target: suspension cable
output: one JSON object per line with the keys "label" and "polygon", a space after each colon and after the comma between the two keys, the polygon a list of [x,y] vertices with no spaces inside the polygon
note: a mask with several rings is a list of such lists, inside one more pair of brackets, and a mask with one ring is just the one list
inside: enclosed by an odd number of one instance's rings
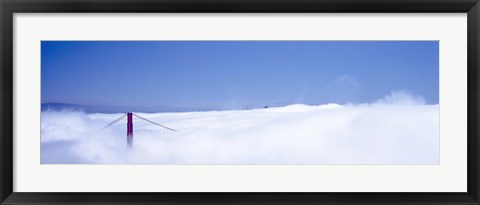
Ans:
{"label": "suspension cable", "polygon": [[140,116],[135,114],[136,113],[133,113],[131,114],[141,119],[153,124],[164,128],[172,131],[178,132],[177,130],[164,126],[155,122],[149,120]]}
{"label": "suspension cable", "polygon": [[120,117],[111,122],[104,127],[99,130],[103,130],[113,125],[114,124],[127,116],[127,114],[125,114]]}

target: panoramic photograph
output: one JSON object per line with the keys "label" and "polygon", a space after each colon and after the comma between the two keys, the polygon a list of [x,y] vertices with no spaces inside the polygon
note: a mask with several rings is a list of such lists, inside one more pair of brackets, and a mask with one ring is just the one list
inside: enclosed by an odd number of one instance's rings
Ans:
{"label": "panoramic photograph", "polygon": [[328,165],[355,164],[374,165],[411,164],[440,164],[439,57],[439,41],[41,41],[41,111],[40,164],[181,165]]}

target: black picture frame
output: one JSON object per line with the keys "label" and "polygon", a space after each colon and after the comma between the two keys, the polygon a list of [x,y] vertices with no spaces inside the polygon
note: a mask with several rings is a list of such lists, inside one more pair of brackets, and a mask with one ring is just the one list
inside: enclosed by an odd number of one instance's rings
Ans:
{"label": "black picture frame", "polygon": [[[318,204],[322,203],[349,204],[453,204],[480,204],[479,195],[479,131],[478,127],[479,109],[479,56],[480,38],[479,33],[480,5],[478,0],[325,0],[143,0],[34,0],[0,0],[1,20],[1,53],[0,57],[1,67],[1,87],[0,160],[0,196],[1,204],[138,204],[142,203],[163,204]],[[325,12],[334,13],[411,13],[415,12],[436,13],[467,13],[468,35],[468,168],[468,185],[467,192],[463,193],[345,193],[252,193],[245,192],[239,193],[222,192],[218,193],[21,193],[13,192],[13,105],[13,25],[13,13],[32,13],[34,12],[45,13],[76,13],[159,12],[177,13],[192,12],[210,12],[217,13],[233,12],[246,13],[250,12],[285,13]]]}

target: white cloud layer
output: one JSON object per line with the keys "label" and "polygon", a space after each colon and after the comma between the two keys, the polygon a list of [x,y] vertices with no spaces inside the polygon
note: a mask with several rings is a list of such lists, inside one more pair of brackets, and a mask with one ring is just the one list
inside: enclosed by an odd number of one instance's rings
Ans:
{"label": "white cloud layer", "polygon": [[225,164],[439,164],[439,105],[425,105],[425,100],[420,96],[414,96],[404,91],[394,92],[382,99],[370,104],[352,105],[343,105],[331,104],[312,106],[298,104],[282,107],[264,109],[174,113],[138,113],[143,117],[180,131],[178,133],[162,130],[136,119],[134,121],[134,145],[129,149],[126,144],[126,129],[125,122],[99,132],[99,129],[123,114],[88,114],[70,111],[57,112],[53,111],[42,112],[41,138],[42,164]]}
{"label": "white cloud layer", "polygon": [[379,100],[375,103],[384,104],[402,104],[406,105],[411,104],[409,105],[421,104],[425,104],[426,100],[421,96],[416,96],[404,90],[399,90],[401,91],[394,91],[389,94],[382,99]]}

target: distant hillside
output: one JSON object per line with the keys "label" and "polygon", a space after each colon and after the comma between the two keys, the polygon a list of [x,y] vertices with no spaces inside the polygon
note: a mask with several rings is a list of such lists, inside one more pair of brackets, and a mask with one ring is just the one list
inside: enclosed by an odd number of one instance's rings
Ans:
{"label": "distant hillside", "polygon": [[166,106],[150,107],[135,107],[119,106],[97,105],[81,105],[77,104],[57,103],[41,103],[41,110],[44,111],[48,110],[59,111],[65,110],[82,111],[88,113],[108,113],[131,112],[143,112],[147,113],[160,112],[176,112],[197,111],[202,111],[211,110],[211,109],[196,107],[198,108],[188,107],[170,107]]}
{"label": "distant hillside", "polygon": [[48,110],[59,111],[64,110],[83,111],[89,113],[99,112],[100,113],[108,113],[123,112],[127,112],[128,109],[124,108],[111,106],[97,105],[80,105],[76,104],[56,103],[43,103],[41,106],[41,110],[44,111]]}

